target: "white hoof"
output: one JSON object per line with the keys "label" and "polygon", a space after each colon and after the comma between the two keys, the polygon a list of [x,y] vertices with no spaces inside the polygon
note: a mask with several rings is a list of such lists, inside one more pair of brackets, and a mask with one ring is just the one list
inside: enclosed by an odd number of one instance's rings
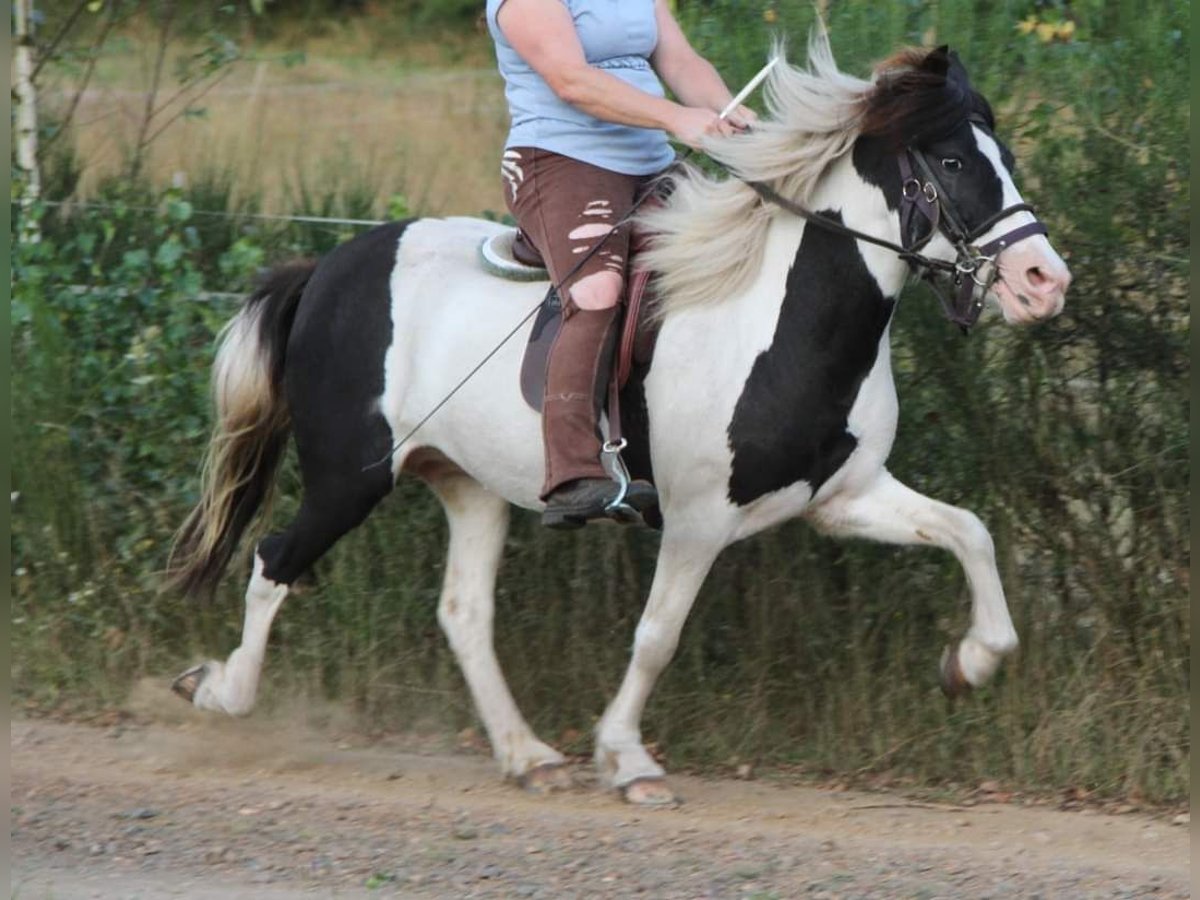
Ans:
{"label": "white hoof", "polygon": [[[619,791],[628,799],[626,788],[639,783],[647,784],[656,783],[665,786],[665,771],[649,754],[640,743],[632,743],[621,749],[606,749],[602,743],[598,741],[594,759],[598,774],[603,782]],[[655,792],[647,788],[646,794]],[[640,789],[634,793],[641,793]]]}
{"label": "white hoof", "polygon": [[629,804],[646,807],[676,807],[681,805],[682,801],[667,784],[665,779],[661,777],[641,777],[621,786],[619,790],[623,799]]}
{"label": "white hoof", "polygon": [[571,773],[565,763],[559,762],[550,762],[535,766],[514,779],[519,787],[528,793],[540,795],[569,790],[575,786]]}

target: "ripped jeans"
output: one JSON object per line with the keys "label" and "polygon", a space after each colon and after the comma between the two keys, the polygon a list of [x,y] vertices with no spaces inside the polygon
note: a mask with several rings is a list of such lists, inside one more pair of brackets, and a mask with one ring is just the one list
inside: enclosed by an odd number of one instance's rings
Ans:
{"label": "ripped jeans", "polygon": [[[629,223],[613,228],[629,212],[640,189],[656,176],[624,175],[537,148],[510,148],[504,152],[501,167],[507,204],[523,233],[540,252],[562,299],[563,321],[549,356],[543,410],[543,435],[546,451],[546,476],[541,495],[544,500],[558,487],[581,478],[607,478],[600,459],[599,415],[612,362],[619,306],[623,292],[630,235]],[[604,244],[571,275],[571,269],[602,239]]]}

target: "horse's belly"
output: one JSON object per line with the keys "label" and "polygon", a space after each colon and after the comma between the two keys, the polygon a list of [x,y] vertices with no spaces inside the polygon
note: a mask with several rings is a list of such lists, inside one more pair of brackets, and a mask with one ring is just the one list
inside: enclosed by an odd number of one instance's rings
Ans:
{"label": "horse's belly", "polygon": [[547,284],[507,282],[483,272],[476,261],[479,241],[501,226],[481,220],[453,219],[414,222],[401,240],[390,285],[393,335],[385,363],[385,388],[379,404],[397,442],[408,438],[393,458],[397,474],[407,454],[419,447],[435,447],[492,491],[519,505],[536,509],[543,471],[540,416],[524,402],[519,387],[519,369],[533,318],[512,331],[543,297]]}

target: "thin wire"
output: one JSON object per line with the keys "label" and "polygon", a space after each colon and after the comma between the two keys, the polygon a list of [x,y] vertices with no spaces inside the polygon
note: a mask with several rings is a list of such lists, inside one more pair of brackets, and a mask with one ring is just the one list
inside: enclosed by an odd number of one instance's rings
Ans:
{"label": "thin wire", "polygon": [[[362,226],[374,226],[386,224],[386,220],[375,220],[321,217],[317,216],[256,213],[231,213],[222,211],[192,210],[191,215],[205,216],[229,219],[252,219],[274,221],[291,221],[316,224],[336,224]],[[44,206],[57,207],[76,207],[90,209],[116,210],[121,209],[134,212],[158,212],[158,207],[132,206],[120,206],[92,202],[42,201]]]}
{"label": "thin wire", "polygon": [[495,347],[460,380],[448,394],[444,397],[399,441],[394,444],[384,456],[377,460],[364,466],[361,471],[365,472],[388,462],[399,448],[403,445],[423,426],[513,337],[525,324],[529,319],[535,315],[545,302],[544,297],[515,325]]}

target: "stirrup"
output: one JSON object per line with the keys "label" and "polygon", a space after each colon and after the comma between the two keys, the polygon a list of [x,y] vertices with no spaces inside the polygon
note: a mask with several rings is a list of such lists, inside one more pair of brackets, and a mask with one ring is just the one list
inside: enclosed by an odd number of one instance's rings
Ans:
{"label": "stirrup", "polygon": [[609,474],[618,485],[618,493],[605,507],[605,516],[623,524],[646,524],[643,515],[644,511],[656,502],[657,496],[650,485],[646,485],[648,491],[641,492],[641,497],[631,497],[630,488],[633,482],[619,453],[627,446],[626,440],[622,438],[617,441],[606,441],[601,447],[601,462]]}

